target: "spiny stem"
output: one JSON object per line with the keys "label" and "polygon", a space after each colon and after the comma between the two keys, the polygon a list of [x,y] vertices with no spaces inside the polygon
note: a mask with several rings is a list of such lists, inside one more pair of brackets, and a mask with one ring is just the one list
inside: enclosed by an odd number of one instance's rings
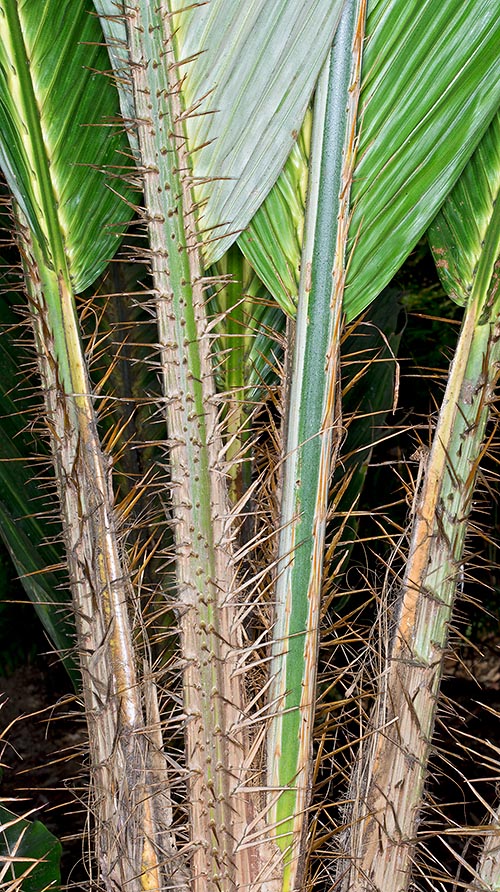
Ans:
{"label": "spiny stem", "polygon": [[175,524],[178,604],[182,644],[187,766],[190,772],[189,793],[193,850],[192,879],[194,890],[271,889],[265,883],[272,858],[267,845],[244,845],[247,828],[255,828],[255,804],[243,789],[246,740],[241,728],[244,715],[243,678],[234,671],[241,638],[227,489],[221,457],[224,449],[218,431],[217,407],[205,308],[206,294],[201,272],[182,116],[179,77],[168,2],[145,2],[128,4],[126,17],[141,160],[144,171],[144,189],[161,354],[165,412],[169,437],[169,461]]}
{"label": "spiny stem", "polygon": [[[160,773],[156,747],[147,742],[129,616],[133,593],[119,550],[111,487],[111,466],[101,449],[78,330],[73,296],[62,273],[57,275],[46,267],[39,248],[25,228],[21,234],[21,243],[33,311],[32,317],[62,511],[63,527],[76,620],[78,644],[89,733],[99,867],[105,887],[110,892],[119,884],[134,892],[162,888],[164,850],[172,851],[173,841],[170,834],[171,810],[167,798],[162,800],[163,812],[155,811],[152,794],[159,786],[168,791],[166,765]],[[71,374],[71,393],[61,382],[52,332],[50,305],[58,300],[64,327],[58,338],[66,343],[67,366]]]}
{"label": "spiny stem", "polygon": [[[33,47],[29,48],[30,22],[26,5],[4,0],[0,4],[2,19],[2,82],[8,88],[2,95],[14,98],[12,109],[3,105],[2,136],[19,140],[20,171],[26,166],[30,174],[26,184],[11,176],[11,188],[23,200],[31,225],[17,202],[15,209],[28,293],[31,303],[37,355],[56,474],[77,631],[77,643],[82,669],[82,682],[88,722],[99,869],[106,890],[125,886],[132,892],[160,886],[164,853],[172,849],[169,827],[170,811],[153,814],[152,791],[158,780],[145,730],[128,609],[134,595],[121,557],[114,516],[110,464],[101,447],[80,334],[68,258],[68,232],[60,201],[61,180],[56,175],[58,156],[50,139],[43,109],[40,68],[33,61]],[[80,4],[67,36],[82,22],[82,8]],[[163,772],[161,782],[165,787],[167,775]],[[91,264],[85,274],[91,275]]]}
{"label": "spiny stem", "polygon": [[499,282],[500,206],[497,202],[483,247],[482,254],[451,368],[421,492],[417,497],[410,549],[401,595],[395,610],[398,617],[383,676],[384,682],[373,718],[374,732],[363,748],[355,785],[349,863],[339,888],[348,892],[364,892],[368,888],[381,892],[402,892],[409,888],[419,808],[422,799],[447,639],[478,468],[482,457],[484,432],[500,362]]}

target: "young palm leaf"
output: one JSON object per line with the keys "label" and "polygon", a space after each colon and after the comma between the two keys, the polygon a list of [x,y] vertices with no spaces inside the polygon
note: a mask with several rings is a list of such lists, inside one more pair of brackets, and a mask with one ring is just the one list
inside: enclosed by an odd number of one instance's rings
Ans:
{"label": "young palm leaf", "polygon": [[[499,319],[500,305],[500,120],[498,113],[428,232],[442,281],[452,297],[467,306],[430,452],[425,465],[424,481],[415,503],[409,554],[401,594],[393,608],[397,617],[374,720],[376,732],[364,746],[357,782],[358,806],[354,811],[349,866],[338,888],[356,892],[370,888],[392,892],[409,889],[416,827],[433,731],[444,654],[462,560],[465,536],[478,468],[484,449],[483,437],[500,361]],[[492,876],[498,876],[498,865],[488,842],[479,869],[490,885]]]}
{"label": "young palm leaf", "polygon": [[63,528],[73,597],[89,733],[98,835],[97,855],[103,883],[108,890],[125,885],[131,890],[160,885],[160,861],[169,845],[169,811],[153,816],[151,794],[158,781],[156,744],[146,738],[128,611],[133,594],[120,554],[113,508],[110,461],[101,449],[75,309],[75,294],[89,286],[103,269],[120,242],[120,221],[129,219],[130,211],[120,195],[128,192],[122,185],[112,190],[105,187],[101,169],[123,167],[124,140],[108,127],[117,109],[114,85],[97,73],[109,67],[98,23],[85,2],[50,2],[40,5],[18,0],[1,0],[0,91],[0,161],[15,201],[19,242],[23,259],[62,512]]}
{"label": "young palm leaf", "polygon": [[300,258],[302,247],[308,177],[308,162],[310,151],[312,112],[308,109],[298,138],[277,181],[237,242],[239,246],[283,311],[295,317],[300,275]]}

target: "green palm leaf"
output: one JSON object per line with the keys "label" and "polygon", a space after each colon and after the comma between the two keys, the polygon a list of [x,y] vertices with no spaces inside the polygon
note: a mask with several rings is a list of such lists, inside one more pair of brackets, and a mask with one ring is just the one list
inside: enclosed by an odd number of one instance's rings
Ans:
{"label": "green palm leaf", "polygon": [[401,3],[397,0],[379,0],[369,4],[359,114],[359,141],[351,198],[352,214],[344,304],[346,315],[351,319],[364,309],[389,281],[428,226],[481,138],[500,102],[500,83],[497,75],[500,19],[496,2],[489,0],[445,0],[437,7],[433,0]]}
{"label": "green palm leaf", "polygon": [[[433,1],[402,3],[398,0],[378,0],[369,4],[359,112],[358,145],[351,199],[353,210],[347,256],[347,271],[344,308],[349,321],[362,311],[382,290],[425,231],[476,146],[500,101],[500,89],[496,72],[500,27],[496,4],[490,0],[447,0],[437,8]],[[294,163],[289,163],[241,240],[243,250],[275,298],[289,306],[290,276],[285,271],[299,268],[302,222],[296,227],[295,240],[288,235],[283,246],[271,233],[280,231],[283,208],[282,194],[293,176],[295,194],[300,195],[308,163],[305,141],[300,156],[294,148]],[[288,230],[290,212],[284,215]]]}
{"label": "green palm leaf", "polygon": [[119,110],[115,86],[98,73],[110,67],[98,22],[89,12],[90,4],[85,2],[52,4],[2,0],[0,7],[2,38],[0,46],[0,162],[12,193],[18,202],[41,246],[45,262],[54,270],[68,268],[74,290],[80,293],[96,279],[118,247],[122,228],[118,224],[131,218],[131,210],[119,196],[130,194],[121,177],[115,181],[113,188],[104,188],[103,173],[105,169],[121,173],[126,165],[126,141],[112,124]]}
{"label": "green palm leaf", "polygon": [[60,867],[62,848],[60,841],[39,820],[31,821],[27,820],[31,813],[20,817],[1,805],[0,810],[0,875],[2,882],[2,888],[14,892],[18,890],[25,892],[44,892],[51,888],[57,888],[61,882],[61,874]]}
{"label": "green palm leaf", "polygon": [[444,287],[450,297],[460,305],[464,305],[468,300],[472,291],[483,249],[484,240],[490,224],[495,200],[500,190],[500,112],[498,112],[453,190],[429,228],[428,236],[438,272]]}
{"label": "green palm leaf", "polygon": [[251,3],[221,0],[179,13],[186,6],[181,0],[172,3],[177,29],[178,59],[185,59],[199,53],[194,64],[186,65],[184,92],[186,108],[196,107],[196,114],[186,120],[190,149],[196,152],[193,162],[194,174],[201,181],[195,187],[195,198],[204,205],[201,217],[201,228],[218,239],[205,246],[206,261],[213,261],[222,255],[230,243],[247,224],[264,199],[285,161],[295,140],[320,69],[332,41],[343,0],[280,0],[271,4],[263,0]]}
{"label": "green palm leaf", "polygon": [[308,162],[310,147],[312,116],[310,109],[306,114],[299,136],[278,179],[244,232],[238,240],[239,246],[261,279],[284,311],[291,316],[295,316],[300,270],[300,257],[302,244],[308,177]]}

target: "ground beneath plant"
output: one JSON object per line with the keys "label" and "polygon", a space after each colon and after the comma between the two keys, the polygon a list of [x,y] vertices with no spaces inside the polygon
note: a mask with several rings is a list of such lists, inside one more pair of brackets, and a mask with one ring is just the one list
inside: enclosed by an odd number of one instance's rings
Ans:
{"label": "ground beneath plant", "polygon": [[19,815],[42,821],[49,830],[61,840],[63,850],[62,867],[63,883],[73,888],[83,888],[86,875],[82,858],[82,842],[86,816],[83,760],[85,745],[85,725],[79,703],[70,692],[67,677],[63,671],[49,671],[41,660],[16,669],[7,677],[0,677],[0,720],[2,777],[0,795],[4,806]]}
{"label": "ground beneath plant", "polygon": [[[61,840],[63,848],[62,874],[64,887],[74,889],[87,889],[84,838],[86,822],[85,725],[80,704],[70,692],[64,670],[56,671],[41,660],[16,669],[7,677],[0,677],[0,726],[3,772],[0,793],[6,807],[19,814],[29,814],[30,819],[39,819]],[[494,746],[500,748],[500,632],[490,635],[475,646],[462,646],[455,656],[447,658],[445,668],[447,677],[442,687],[446,702],[438,725],[439,749],[448,752],[467,739],[475,752],[492,755]],[[457,796],[458,780],[440,769],[430,791],[432,801],[448,802]],[[477,756],[468,757],[465,751],[460,758],[460,770],[471,780],[484,777],[484,768]],[[468,823],[478,827],[485,821],[484,807],[470,797],[466,817]],[[494,771],[491,780],[480,780],[479,789],[485,800],[496,807]],[[458,803],[457,821],[463,822],[465,814],[463,804]],[[439,765],[439,754],[434,761]]]}

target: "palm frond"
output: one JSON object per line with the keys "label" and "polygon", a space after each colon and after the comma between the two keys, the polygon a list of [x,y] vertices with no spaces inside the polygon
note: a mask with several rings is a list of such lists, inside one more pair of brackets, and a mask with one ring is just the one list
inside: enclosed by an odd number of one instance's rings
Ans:
{"label": "palm frond", "polygon": [[344,305],[347,318],[352,319],[365,308],[389,281],[427,228],[486,130],[500,103],[500,85],[496,75],[500,22],[495,4],[488,0],[446,0],[437,8],[432,0],[402,4],[397,0],[381,0],[370,4],[367,19],[356,160],[351,198],[352,218],[350,223]]}

